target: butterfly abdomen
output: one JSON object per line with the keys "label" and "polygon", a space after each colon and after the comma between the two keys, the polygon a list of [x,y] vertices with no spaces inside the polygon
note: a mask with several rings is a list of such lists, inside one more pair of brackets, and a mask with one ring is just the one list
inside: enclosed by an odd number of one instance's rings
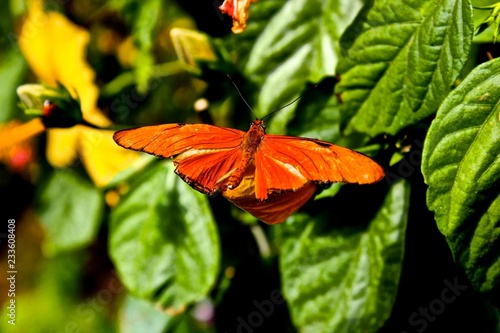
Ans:
{"label": "butterfly abdomen", "polygon": [[244,154],[242,159],[241,160],[238,164],[235,170],[230,176],[227,182],[224,186],[228,189],[231,190],[236,188],[241,182],[243,178],[243,176],[248,166],[251,162],[253,158],[254,157],[249,155],[251,154]]}
{"label": "butterfly abdomen", "polygon": [[235,188],[241,183],[244,174],[248,167],[250,163],[253,163],[254,158],[255,154],[258,150],[265,135],[265,131],[263,126],[260,120],[255,120],[251,125],[250,129],[244,136],[241,142],[240,148],[242,153],[242,157],[235,170],[231,175],[225,185],[230,190]]}

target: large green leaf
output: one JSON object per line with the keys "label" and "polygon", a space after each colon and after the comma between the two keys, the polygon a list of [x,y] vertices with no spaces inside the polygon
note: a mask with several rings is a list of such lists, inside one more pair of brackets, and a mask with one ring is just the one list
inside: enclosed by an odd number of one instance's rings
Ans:
{"label": "large green leaf", "polygon": [[499,289],[500,275],[500,109],[500,59],[495,59],[479,66],[454,90],[444,102],[431,126],[424,145],[422,171],[428,185],[427,200],[428,207],[434,212],[439,229],[446,237],[455,258],[465,269],[470,280],[477,289],[484,292]]}
{"label": "large green leaf", "polygon": [[304,214],[292,216],[283,227],[283,243],[280,249],[281,268],[284,294],[289,304],[294,322],[304,332],[376,332],[383,324],[390,314],[397,293],[404,251],[405,237],[409,200],[409,185],[402,180],[393,185],[380,208],[368,225],[360,225],[359,221],[344,221],[344,227],[335,227],[335,220],[331,220],[332,212],[327,216],[320,216],[312,219]]}
{"label": "large green leaf", "polygon": [[345,47],[345,57],[338,62],[337,71],[341,76],[341,83],[336,87],[344,102],[343,112],[346,121],[350,120],[346,129],[347,133],[353,130],[374,135],[382,133],[394,134],[403,128],[435,113],[462,70],[468,57],[473,33],[472,7],[468,0],[412,1],[399,0],[391,1],[374,1],[373,7],[367,7],[348,30],[341,44]]}
{"label": "large green leaf", "polygon": [[318,82],[325,76],[334,74],[336,65],[340,50],[338,43],[341,34],[352,20],[361,6],[361,0],[288,0],[268,23],[266,27],[258,38],[250,54],[245,71],[249,77],[261,87],[256,109],[262,115],[289,102],[303,90],[305,82]]}
{"label": "large green leaf", "polygon": [[38,208],[42,224],[46,231],[46,236],[44,248],[48,254],[53,255],[60,252],[73,250],[88,245],[95,239],[100,223],[104,207],[104,201],[101,192],[91,183],[75,172],[70,169],[56,170],[42,189],[38,201]]}
{"label": "large green leaf", "polygon": [[111,213],[110,254],[119,272],[123,282],[134,295],[157,302],[161,307],[182,310],[186,305],[206,296],[212,287],[218,274],[220,254],[218,234],[206,197],[190,188],[175,174],[173,164],[165,160],[150,168],[135,179],[131,190],[115,210]]}

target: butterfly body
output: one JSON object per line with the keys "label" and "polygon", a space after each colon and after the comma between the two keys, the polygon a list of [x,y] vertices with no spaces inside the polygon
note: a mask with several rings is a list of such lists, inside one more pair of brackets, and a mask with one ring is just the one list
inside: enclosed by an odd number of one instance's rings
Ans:
{"label": "butterfly body", "polygon": [[225,183],[223,189],[227,188],[231,190],[237,187],[241,183],[244,174],[248,167],[250,163],[253,163],[254,157],[259,148],[262,141],[265,137],[265,128],[264,124],[261,120],[257,120],[252,122],[251,126],[248,132],[244,135],[242,139],[240,148],[242,157],[235,170],[231,174],[226,185]]}

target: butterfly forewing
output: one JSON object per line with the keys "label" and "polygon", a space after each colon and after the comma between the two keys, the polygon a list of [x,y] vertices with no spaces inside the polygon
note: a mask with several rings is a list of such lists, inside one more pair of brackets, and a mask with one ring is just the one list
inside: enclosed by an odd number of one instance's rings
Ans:
{"label": "butterfly forewing", "polygon": [[134,150],[146,152],[158,156],[166,158],[173,157],[190,149],[215,149],[234,148],[239,147],[243,136],[245,132],[234,129],[202,124],[166,124],[164,125],[148,126],[118,131],[113,136],[114,140],[122,147]]}
{"label": "butterfly forewing", "polygon": [[[266,135],[255,157],[257,167],[256,178],[256,194],[258,198],[266,192],[278,190],[295,190],[308,180],[318,183],[327,183],[340,182],[366,184],[377,182],[384,176],[384,171],[380,166],[368,157],[355,151],[318,140],[278,135]],[[278,174],[283,172],[287,174]]]}
{"label": "butterfly forewing", "polygon": [[261,200],[267,199],[268,192],[279,192],[294,191],[302,187],[308,180],[296,167],[279,159],[271,150],[265,148],[265,144],[261,144],[261,149],[256,153],[255,158],[256,171],[255,172],[255,193],[257,198]]}
{"label": "butterfly forewing", "polygon": [[220,186],[220,180],[234,169],[234,165],[241,159],[240,145],[245,132],[233,129],[201,124],[168,124],[164,125],[149,126],[119,131],[114,134],[114,140],[122,147],[152,154],[165,158],[175,157],[176,173],[191,186],[203,193],[214,193]]}

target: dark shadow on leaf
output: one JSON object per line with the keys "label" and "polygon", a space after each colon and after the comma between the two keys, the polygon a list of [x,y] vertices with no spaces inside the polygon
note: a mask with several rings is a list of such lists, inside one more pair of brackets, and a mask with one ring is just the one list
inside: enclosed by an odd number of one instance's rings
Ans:
{"label": "dark shadow on leaf", "polygon": [[310,202],[304,206],[302,210],[310,215],[311,219],[314,219],[318,225],[316,230],[319,234],[324,233],[329,233],[334,229],[345,227],[353,228],[358,227],[363,230],[367,228],[381,206],[390,187],[382,181],[376,184],[368,185],[363,185],[347,184],[342,187],[338,194],[333,197]]}

